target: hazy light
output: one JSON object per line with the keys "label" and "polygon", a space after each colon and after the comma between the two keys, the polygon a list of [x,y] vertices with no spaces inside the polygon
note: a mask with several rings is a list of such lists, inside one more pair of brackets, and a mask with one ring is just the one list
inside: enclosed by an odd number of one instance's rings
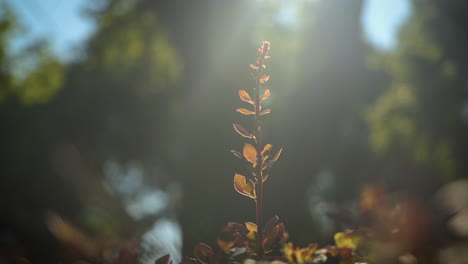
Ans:
{"label": "hazy light", "polygon": [[161,256],[166,254],[170,254],[172,259],[174,263],[179,263],[181,259],[182,237],[182,231],[180,226],[175,220],[164,218],[157,221],[154,225],[152,229],[143,235],[142,241],[141,245],[145,253],[144,259],[143,263],[154,263],[154,260]]}
{"label": "hazy light", "polygon": [[411,12],[411,7],[408,0],[367,0],[365,3],[362,16],[362,22],[364,33],[369,41],[378,48],[386,50],[393,48],[397,42],[397,35],[400,25],[407,19]]}
{"label": "hazy light", "polygon": [[145,184],[143,174],[144,172],[142,167],[137,161],[124,166],[112,161],[108,161],[104,169],[104,172],[106,179],[113,190],[115,190],[122,199],[126,210],[129,215],[136,220],[140,220],[148,216],[157,215],[169,206],[169,195],[165,192],[153,186]]}

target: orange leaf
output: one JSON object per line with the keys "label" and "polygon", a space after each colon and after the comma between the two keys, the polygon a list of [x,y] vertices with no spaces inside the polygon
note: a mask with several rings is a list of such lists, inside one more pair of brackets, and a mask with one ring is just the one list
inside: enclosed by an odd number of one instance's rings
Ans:
{"label": "orange leaf", "polygon": [[262,83],[262,84],[267,82],[269,80],[270,76],[271,75],[263,75],[260,79],[260,83]]}
{"label": "orange leaf", "polygon": [[277,161],[281,154],[283,149],[281,148],[276,154],[272,160],[275,161]]}
{"label": "orange leaf", "polygon": [[267,109],[261,112],[260,111],[260,115],[265,115],[271,113],[271,109]]}
{"label": "orange leaf", "polygon": [[256,199],[255,187],[253,182],[250,180],[247,182],[246,178],[242,175],[238,174],[235,174],[234,181],[234,187],[236,191],[242,195],[247,196],[253,199]]}
{"label": "orange leaf", "polygon": [[217,242],[218,246],[224,251],[226,252],[234,246],[236,244],[232,241],[226,241],[218,239]]}
{"label": "orange leaf", "polygon": [[261,153],[263,157],[264,154],[272,149],[272,145],[270,144],[266,144],[268,145],[265,145]]}
{"label": "orange leaf", "polygon": [[264,100],[269,98],[271,93],[269,89],[266,89],[264,93],[260,98],[260,102]]}
{"label": "orange leaf", "polygon": [[247,102],[251,104],[255,104],[254,103],[250,95],[244,90],[239,90],[239,96],[241,100]]}
{"label": "orange leaf", "polygon": [[253,115],[256,113],[254,112],[244,108],[238,108],[236,111],[241,113],[245,115]]}
{"label": "orange leaf", "polygon": [[246,159],[255,165],[256,163],[256,158],[257,152],[255,148],[255,147],[250,144],[246,143],[244,146],[243,150],[243,154]]}
{"label": "orange leaf", "polygon": [[[268,161],[266,167],[267,169],[271,169],[274,164],[277,160],[281,154],[283,149],[281,148],[272,159]],[[264,180],[265,182],[265,179]]]}
{"label": "orange leaf", "polygon": [[250,67],[255,70],[258,70],[259,68],[259,67],[253,64],[250,64]]}
{"label": "orange leaf", "polygon": [[248,138],[252,138],[252,134],[251,134],[244,128],[240,125],[236,124],[233,124],[233,126],[237,133],[244,137]]}

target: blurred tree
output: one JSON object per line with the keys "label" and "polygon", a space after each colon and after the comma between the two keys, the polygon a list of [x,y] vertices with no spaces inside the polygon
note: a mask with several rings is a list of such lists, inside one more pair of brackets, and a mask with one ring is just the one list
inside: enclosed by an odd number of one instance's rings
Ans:
{"label": "blurred tree", "polygon": [[0,36],[1,84],[2,103],[0,107],[0,120],[2,124],[1,150],[2,168],[1,189],[2,234],[13,239],[17,247],[23,250],[22,254],[34,262],[56,262],[60,255],[56,253],[55,243],[46,227],[45,218],[49,210],[57,212],[95,237],[126,238],[140,235],[154,222],[154,218],[141,220],[140,225],[128,214],[120,197],[105,183],[104,170],[106,164],[112,160],[123,164],[139,159],[144,165],[144,175],[153,175],[160,171],[158,177],[147,177],[145,181],[165,183],[169,182],[167,173],[168,145],[171,139],[173,116],[180,112],[174,106],[175,99],[169,92],[180,77],[182,65],[176,51],[172,47],[165,31],[153,13],[139,11],[131,4],[117,8],[115,3],[127,1],[109,1],[96,10],[97,29],[83,51],[77,50],[76,60],[65,67],[49,53],[45,42],[33,43],[28,49],[18,52],[19,56],[10,59],[7,55],[8,32],[11,28],[12,19],[2,15]]}
{"label": "blurred tree", "polygon": [[466,174],[467,140],[466,104],[467,82],[467,53],[468,35],[466,18],[467,3],[463,1],[427,1],[413,0],[413,14],[400,30],[398,46],[395,51],[389,54],[373,56],[370,62],[374,67],[378,67],[388,73],[392,80],[388,88],[366,112],[371,132],[370,142],[373,150],[386,160],[382,165],[383,175],[389,183],[400,188],[425,193],[431,192],[443,183]]}

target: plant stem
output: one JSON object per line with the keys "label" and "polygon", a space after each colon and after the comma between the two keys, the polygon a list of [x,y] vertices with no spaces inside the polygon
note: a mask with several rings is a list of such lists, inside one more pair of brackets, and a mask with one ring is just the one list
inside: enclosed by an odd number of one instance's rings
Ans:
{"label": "plant stem", "polygon": [[255,90],[254,102],[255,106],[255,137],[256,141],[257,161],[257,183],[256,187],[257,199],[255,200],[256,204],[256,213],[257,235],[257,254],[259,259],[263,258],[264,253],[263,244],[263,222],[262,218],[263,210],[263,181],[262,158],[262,136],[261,132],[260,111],[260,95],[262,84],[260,80],[263,75],[263,69],[261,66],[263,63],[263,53],[259,59],[260,63],[260,70],[258,74]]}

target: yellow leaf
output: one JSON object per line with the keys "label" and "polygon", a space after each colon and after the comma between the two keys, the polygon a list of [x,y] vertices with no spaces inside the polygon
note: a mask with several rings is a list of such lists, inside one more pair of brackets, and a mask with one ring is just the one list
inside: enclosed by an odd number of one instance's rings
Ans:
{"label": "yellow leaf", "polygon": [[256,199],[256,195],[254,183],[249,180],[248,183],[246,179],[243,175],[237,174],[235,174],[234,181],[234,187],[236,191],[242,195],[247,196],[253,199]]}
{"label": "yellow leaf", "polygon": [[308,247],[298,250],[302,260],[304,261],[302,262],[308,263],[312,261],[313,259],[313,255],[318,245],[316,244],[310,244]]}
{"label": "yellow leaf", "polygon": [[257,225],[255,223],[249,222],[245,222],[245,224],[246,228],[250,231],[254,231],[257,232]]}
{"label": "yellow leaf", "polygon": [[253,115],[256,113],[254,112],[244,108],[240,108],[236,110],[236,111],[241,113],[245,115]]}
{"label": "yellow leaf", "polygon": [[259,67],[253,64],[250,64],[250,67],[255,70],[258,70],[259,68]]}
{"label": "yellow leaf", "polygon": [[271,113],[271,109],[267,109],[261,112],[260,111],[260,115],[265,115]]}
{"label": "yellow leaf", "polygon": [[255,165],[256,163],[256,158],[257,152],[255,148],[255,147],[250,144],[246,143],[244,146],[243,150],[243,154],[245,158],[253,164]]}
{"label": "yellow leaf", "polygon": [[355,233],[351,232],[339,232],[334,235],[334,237],[335,243],[338,248],[346,248],[355,249],[359,247],[363,242],[363,237]]}

